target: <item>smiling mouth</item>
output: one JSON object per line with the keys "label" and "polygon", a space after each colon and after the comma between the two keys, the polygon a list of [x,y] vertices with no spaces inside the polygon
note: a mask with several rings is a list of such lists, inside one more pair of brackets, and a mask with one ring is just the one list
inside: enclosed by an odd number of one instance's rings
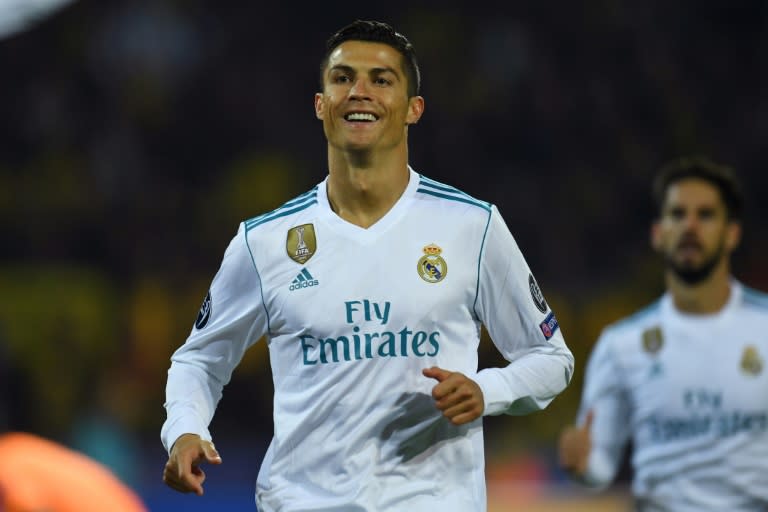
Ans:
{"label": "smiling mouth", "polygon": [[352,112],[354,113],[349,113],[344,116],[344,120],[352,122],[373,122],[378,120],[378,117],[371,113]]}

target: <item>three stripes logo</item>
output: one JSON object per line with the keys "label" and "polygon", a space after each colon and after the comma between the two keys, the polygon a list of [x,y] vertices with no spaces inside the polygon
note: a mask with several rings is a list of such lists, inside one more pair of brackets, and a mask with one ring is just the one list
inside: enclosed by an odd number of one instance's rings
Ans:
{"label": "three stripes logo", "polygon": [[301,271],[292,282],[289,288],[290,291],[316,286],[320,283],[315,279],[305,267]]}

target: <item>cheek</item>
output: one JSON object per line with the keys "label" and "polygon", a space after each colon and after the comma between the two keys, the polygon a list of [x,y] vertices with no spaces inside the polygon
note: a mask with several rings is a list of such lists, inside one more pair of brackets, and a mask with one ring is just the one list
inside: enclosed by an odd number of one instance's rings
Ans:
{"label": "cheek", "polygon": [[657,236],[658,240],[657,244],[657,249],[665,251],[670,249],[674,247],[676,243],[680,236],[680,229],[673,226],[666,226],[660,230]]}

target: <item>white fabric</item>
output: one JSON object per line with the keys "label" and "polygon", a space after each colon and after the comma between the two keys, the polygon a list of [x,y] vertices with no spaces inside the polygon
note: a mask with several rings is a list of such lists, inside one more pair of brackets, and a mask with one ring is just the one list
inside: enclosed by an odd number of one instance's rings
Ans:
{"label": "white fabric", "polygon": [[[387,215],[367,230],[343,221],[329,208],[325,182],[273,212],[243,223],[226,251],[221,268],[212,282],[210,320],[202,329],[195,329],[173,356],[167,384],[167,418],[161,437],[167,450],[182,433],[191,432],[210,439],[208,427],[225,384],[247,348],[266,334],[274,382],[274,436],[259,472],[256,499],[260,512],[281,511],[482,511],[486,509],[482,420],[455,427],[438,412],[430,393],[437,381],[424,377],[420,370],[434,365],[474,377],[484,393],[487,414],[522,414],[543,408],[567,385],[573,370],[573,359],[558,328],[547,340],[540,325],[551,311],[538,309],[531,292],[530,269],[496,208],[410,171],[409,186]],[[311,223],[317,240],[316,252],[302,265],[287,256],[285,239],[290,228]],[[509,364],[506,368],[478,370],[477,352],[482,322]],[[417,264],[429,244],[438,246],[444,262],[442,279],[432,283],[418,275]],[[290,289],[301,273],[308,286]]]}
{"label": "white fabric", "polygon": [[[719,313],[710,315],[689,315],[676,310],[668,293],[645,310],[604,329],[587,364],[583,397],[578,420],[582,424],[588,410],[593,409],[592,439],[593,445],[587,482],[595,487],[607,486],[615,478],[624,448],[630,437],[632,442],[633,492],[638,498],[643,511],[707,512],[768,510],[768,340],[768,296],[746,288],[732,280],[729,301]],[[655,351],[653,342],[654,332],[661,332],[661,343]]]}

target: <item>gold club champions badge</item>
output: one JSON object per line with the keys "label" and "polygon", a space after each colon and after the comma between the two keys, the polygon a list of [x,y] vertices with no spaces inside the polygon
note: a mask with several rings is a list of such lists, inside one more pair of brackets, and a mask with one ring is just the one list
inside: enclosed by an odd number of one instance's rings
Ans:
{"label": "gold club champions badge", "polygon": [[447,274],[448,267],[446,261],[440,255],[443,249],[433,243],[422,248],[425,255],[418,260],[417,267],[417,271],[420,277],[425,281],[429,283],[436,283],[442,281]]}
{"label": "gold club champions badge", "polygon": [[643,349],[647,352],[653,354],[659,351],[663,345],[663,335],[660,327],[656,326],[644,331],[642,335]]}
{"label": "gold club champions badge", "polygon": [[749,345],[745,347],[740,363],[741,369],[744,373],[752,375],[758,375],[762,372],[763,366],[763,361],[754,345]]}
{"label": "gold club champions badge", "polygon": [[286,247],[287,253],[289,257],[298,263],[303,264],[313,256],[316,251],[317,245],[313,224],[305,224],[290,229],[287,234]]}

